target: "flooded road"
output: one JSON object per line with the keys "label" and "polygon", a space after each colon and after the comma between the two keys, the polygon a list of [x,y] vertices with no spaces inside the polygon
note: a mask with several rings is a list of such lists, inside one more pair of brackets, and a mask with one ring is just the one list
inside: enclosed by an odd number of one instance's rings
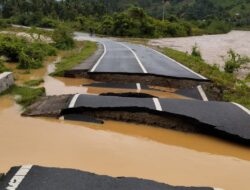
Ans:
{"label": "flooded road", "polygon": [[[113,176],[130,176],[154,180],[174,185],[195,186],[207,186],[218,187],[228,190],[249,190],[250,164],[250,149],[210,137],[204,135],[190,134],[140,125],[118,122],[106,121],[104,125],[99,125],[86,123],[63,121],[53,119],[33,118],[25,118],[20,116],[21,108],[15,104],[13,98],[8,96],[1,96],[0,101],[0,172],[4,172],[8,171],[10,167],[23,164],[32,164],[45,166],[73,168],[100,174],[105,174]],[[108,89],[97,89],[80,87],[84,83],[94,82],[75,79],[55,78],[44,76],[46,91],[48,95],[80,93],[100,93]],[[40,73],[40,75],[45,74],[46,70]],[[162,96],[166,97],[165,92]],[[169,94],[174,97],[174,94]]]}

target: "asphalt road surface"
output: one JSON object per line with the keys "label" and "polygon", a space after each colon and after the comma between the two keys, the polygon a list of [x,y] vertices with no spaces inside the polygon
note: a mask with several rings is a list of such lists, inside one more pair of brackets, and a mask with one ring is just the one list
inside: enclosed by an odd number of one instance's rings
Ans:
{"label": "asphalt road surface", "polygon": [[105,40],[97,39],[104,47],[104,51],[97,62],[89,70],[90,72],[95,73],[118,73],[154,75],[161,76],[177,78],[186,79],[190,79],[203,81],[207,81],[206,78],[170,58],[157,51],[147,47],[140,45],[136,45],[128,43],[122,42],[118,42],[110,40]]}
{"label": "asphalt road surface", "polygon": [[3,190],[5,189],[10,190],[212,190],[215,188],[201,187],[176,187],[161,183],[158,183],[153,181],[134,178],[127,178],[123,177],[115,178],[107,176],[102,176],[76,170],[66,169],[48,168],[36,166],[26,165],[28,166],[16,167],[12,168],[2,180],[0,180],[0,189]]}
{"label": "asphalt road surface", "polygon": [[206,124],[213,126],[218,130],[226,132],[229,134],[235,135],[247,140],[250,140],[250,114],[248,110],[244,108],[239,105],[233,103],[221,102],[210,101],[188,100],[167,99],[149,98],[136,98],[126,97],[106,96],[84,95],[76,94],[71,100],[68,107],[69,109],[76,108],[91,108],[102,109],[109,108],[116,109],[116,108],[129,110],[130,109],[135,109],[144,108],[155,111],[168,113],[180,116],[183,116],[197,120],[201,123]]}

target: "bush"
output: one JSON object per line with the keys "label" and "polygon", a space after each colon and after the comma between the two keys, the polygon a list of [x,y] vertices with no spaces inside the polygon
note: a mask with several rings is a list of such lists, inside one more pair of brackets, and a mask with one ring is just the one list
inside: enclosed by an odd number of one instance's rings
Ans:
{"label": "bush", "polygon": [[210,26],[209,24],[208,27],[206,29],[209,34],[215,34],[226,33],[230,31],[231,29],[231,28],[230,24],[227,23],[223,21],[219,21],[215,20],[216,21],[211,22]]}
{"label": "bush", "polygon": [[64,25],[59,25],[54,31],[52,37],[55,43],[55,47],[59,49],[66,50],[71,49],[75,47],[75,43],[73,39],[73,31],[71,29]]}
{"label": "bush", "polygon": [[202,59],[202,56],[200,50],[199,51],[198,47],[196,43],[192,48],[192,52],[191,55],[199,58]]}
{"label": "bush", "polygon": [[173,37],[187,36],[188,34],[187,30],[184,26],[179,24],[180,23],[171,23],[167,26],[166,33],[165,35]]}
{"label": "bush", "polygon": [[21,51],[19,55],[19,61],[18,68],[21,69],[36,69],[42,67],[42,61],[40,59],[36,59],[32,57],[31,57],[23,51]]}
{"label": "bush", "polygon": [[40,27],[51,28],[56,28],[58,25],[59,24],[58,21],[55,20],[50,18],[44,17],[46,18],[42,18],[41,23],[39,25]]}
{"label": "bush", "polygon": [[25,39],[21,38],[17,38],[16,36],[0,35],[0,56],[6,56],[10,61],[14,61],[15,62],[19,60],[19,52],[24,48],[22,47],[26,47],[28,42]]}
{"label": "bush", "polygon": [[241,66],[246,64],[246,63],[250,61],[249,58],[245,57],[243,57],[240,55],[236,53],[232,50],[232,49],[228,51],[228,58],[225,63],[225,72],[229,73],[233,73],[237,71],[241,68]]}
{"label": "bush", "polygon": [[105,16],[103,19],[103,20],[100,27],[99,32],[105,35],[112,35],[114,28],[114,23],[113,18],[109,16]]}
{"label": "bush", "polygon": [[55,48],[48,44],[35,42],[34,43],[30,42],[23,38],[19,38],[13,35],[13,36],[0,35],[0,56],[4,56],[8,58],[9,60],[14,62],[18,62],[18,68],[23,69],[35,69],[41,67],[43,61],[46,56],[50,56],[55,55],[57,53]]}

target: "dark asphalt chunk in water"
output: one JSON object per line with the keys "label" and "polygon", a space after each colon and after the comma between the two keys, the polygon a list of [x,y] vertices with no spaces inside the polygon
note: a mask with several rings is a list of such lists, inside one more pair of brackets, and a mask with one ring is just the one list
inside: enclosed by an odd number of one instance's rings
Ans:
{"label": "dark asphalt chunk in water", "polygon": [[28,171],[27,175],[23,174],[21,181],[16,181],[16,183],[10,183],[11,179],[15,176],[18,170],[19,172],[23,169],[19,167],[15,167],[10,170],[0,183],[0,189],[13,186],[18,183],[18,190],[213,190],[213,188],[203,187],[176,187],[165,184],[152,181],[135,178],[129,178],[121,177],[115,178],[107,176],[103,176],[77,170],[65,169],[49,168],[34,166]]}

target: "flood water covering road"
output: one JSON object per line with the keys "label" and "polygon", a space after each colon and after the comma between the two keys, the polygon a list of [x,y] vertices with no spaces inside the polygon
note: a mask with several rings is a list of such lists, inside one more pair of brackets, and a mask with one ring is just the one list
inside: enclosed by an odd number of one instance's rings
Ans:
{"label": "flood water covering road", "polygon": [[[244,190],[249,190],[250,162],[250,152],[249,148],[240,146],[210,137],[204,135],[190,134],[141,125],[110,121],[106,121],[104,125],[100,125],[77,122],[61,121],[53,119],[49,119],[25,118],[20,116],[21,108],[15,104],[13,99],[7,95],[0,98],[0,148],[1,152],[0,157],[0,172],[7,172],[12,166],[26,164],[33,164],[45,166],[73,168],[100,174],[105,174],[113,176],[130,176],[148,179],[173,185],[190,186],[205,186],[218,187],[228,190],[233,190],[237,189]],[[50,95],[62,94],[83,93],[89,92],[98,93],[106,89],[97,89],[81,87],[83,80],[75,79],[53,78],[45,75],[45,82],[46,92]],[[44,75],[46,71],[41,71],[40,75]]]}

